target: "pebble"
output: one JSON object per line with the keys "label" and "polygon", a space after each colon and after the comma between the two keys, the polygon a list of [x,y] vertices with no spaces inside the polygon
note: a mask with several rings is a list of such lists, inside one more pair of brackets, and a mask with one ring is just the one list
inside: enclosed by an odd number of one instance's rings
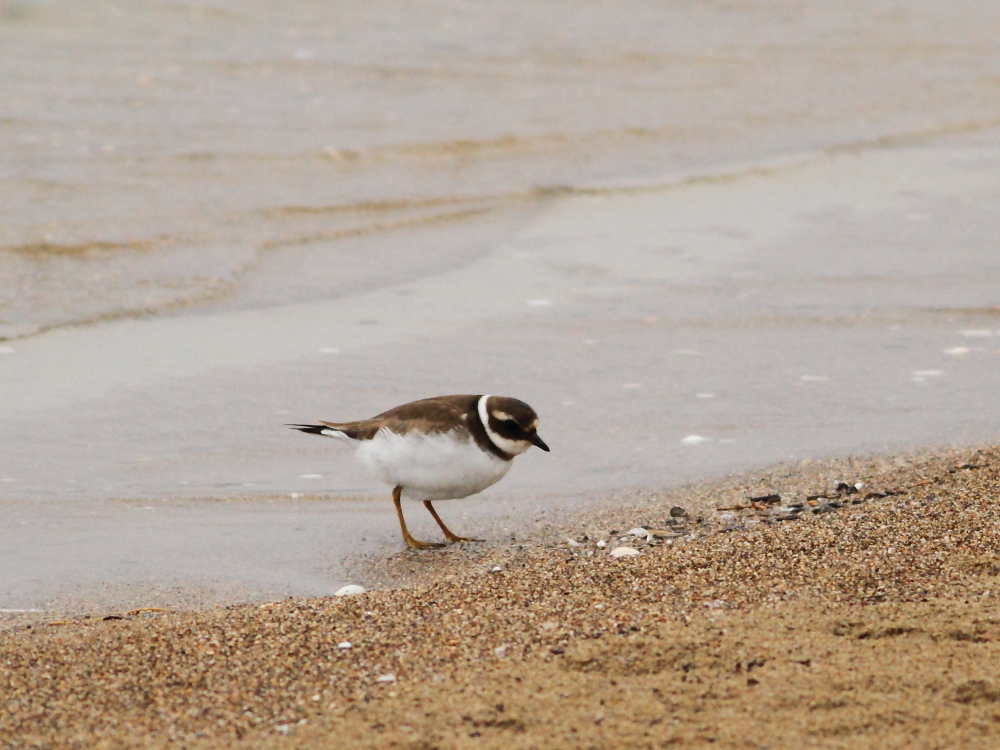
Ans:
{"label": "pebble", "polygon": [[629,547],[617,547],[609,553],[611,557],[617,558],[631,556],[636,556],[640,555],[639,550]]}
{"label": "pebble", "polygon": [[348,641],[344,641],[337,644],[337,648],[343,650],[352,649],[352,643]]}
{"label": "pebble", "polygon": [[640,527],[636,527],[626,532],[627,536],[639,537],[643,538],[648,542],[653,538],[651,534],[644,528]]}
{"label": "pebble", "polygon": [[687,517],[689,514],[683,507],[674,505],[669,512],[670,517],[675,518]]}
{"label": "pebble", "polygon": [[354,584],[350,584],[342,587],[335,592],[334,596],[347,596],[367,593],[366,591],[362,586]]}

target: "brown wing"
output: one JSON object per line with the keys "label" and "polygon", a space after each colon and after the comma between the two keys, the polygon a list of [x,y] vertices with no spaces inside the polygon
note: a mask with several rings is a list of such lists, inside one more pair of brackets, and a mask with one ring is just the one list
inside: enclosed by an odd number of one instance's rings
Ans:
{"label": "brown wing", "polygon": [[458,426],[468,427],[465,421],[465,414],[474,414],[480,397],[476,395],[452,395],[424,399],[397,406],[370,419],[352,422],[336,423],[319,420],[319,424],[341,431],[350,438],[364,440],[371,439],[383,428],[402,435],[416,429],[430,434],[447,432]]}

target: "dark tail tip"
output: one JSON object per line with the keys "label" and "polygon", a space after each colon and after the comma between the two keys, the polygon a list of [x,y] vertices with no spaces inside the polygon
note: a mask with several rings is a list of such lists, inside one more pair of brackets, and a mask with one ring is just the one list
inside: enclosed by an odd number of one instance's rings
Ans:
{"label": "dark tail tip", "polygon": [[322,435],[324,430],[327,428],[321,425],[285,424],[290,428],[311,434]]}

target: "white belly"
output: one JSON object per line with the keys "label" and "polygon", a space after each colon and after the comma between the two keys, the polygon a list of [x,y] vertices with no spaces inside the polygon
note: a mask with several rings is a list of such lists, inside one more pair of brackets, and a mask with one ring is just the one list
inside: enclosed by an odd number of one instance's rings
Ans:
{"label": "white belly", "polygon": [[360,442],[357,449],[357,457],[380,479],[393,486],[402,485],[404,498],[424,500],[459,499],[480,492],[503,478],[513,463],[481,450],[470,438],[463,439],[454,433],[431,435],[415,432],[402,436],[383,430],[373,439]]}

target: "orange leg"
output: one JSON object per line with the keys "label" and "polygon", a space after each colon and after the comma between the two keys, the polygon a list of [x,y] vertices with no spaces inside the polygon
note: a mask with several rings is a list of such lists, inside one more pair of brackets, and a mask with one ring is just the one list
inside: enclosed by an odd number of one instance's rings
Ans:
{"label": "orange leg", "polygon": [[445,546],[444,544],[418,541],[412,537],[408,531],[403,514],[401,504],[401,486],[396,486],[393,490],[392,495],[401,529],[403,538],[408,547],[412,549],[416,549],[439,548]]}
{"label": "orange leg", "polygon": [[456,535],[448,529],[433,507],[430,501],[424,499],[423,503],[439,526],[443,532],[446,538],[450,542],[477,541],[485,541],[481,539],[461,537]]}

